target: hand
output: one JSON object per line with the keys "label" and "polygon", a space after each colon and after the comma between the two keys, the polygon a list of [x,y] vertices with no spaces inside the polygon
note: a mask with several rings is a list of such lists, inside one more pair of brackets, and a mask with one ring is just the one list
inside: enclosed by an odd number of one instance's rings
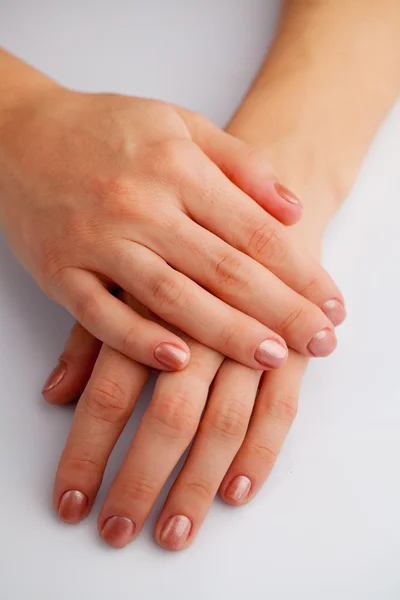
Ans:
{"label": "hand", "polygon": [[[185,371],[159,374],[153,397],[120,470],[109,491],[98,519],[99,533],[108,544],[119,548],[136,539],[166,480],[194,436],[194,441],[185,464],[170,492],[158,520],[155,532],[156,539],[165,549],[178,550],[188,546],[194,539],[219,488],[223,499],[232,505],[240,505],[254,497],[271,470],[284,439],[295,416],[301,379],[307,359],[292,351],[284,367],[264,374],[258,395],[257,391],[262,373],[239,364],[196,342],[187,339],[192,358]],[[62,359],[68,368],[59,384],[44,395],[48,401],[60,404],[79,396],[90,379],[78,403],[71,431],[59,464],[54,491],[54,506],[61,518],[70,523],[78,522],[89,513],[96,497],[110,453],[130,416],[143,387],[150,374],[149,370],[104,345],[92,374],[92,366],[99,349],[92,337],[78,323],[70,335]],[[207,401],[205,413],[201,416]]]}
{"label": "hand", "polygon": [[287,356],[285,341],[303,355],[327,356],[337,344],[331,322],[338,324],[344,317],[343,301],[339,291],[317,261],[293,244],[284,226],[277,222],[292,223],[301,215],[299,205],[279,184],[262,156],[196,114],[160,102],[107,94],[85,94],[69,91],[47,81],[0,113],[1,164],[0,185],[6,201],[0,208],[0,217],[13,250],[49,296],[64,305],[93,335],[124,354],[154,368],[175,369],[186,366],[190,352],[181,339],[158,324],[141,318],[111,294],[116,287],[124,289],[149,309],[195,339],[248,366],[260,369],[279,367]]}

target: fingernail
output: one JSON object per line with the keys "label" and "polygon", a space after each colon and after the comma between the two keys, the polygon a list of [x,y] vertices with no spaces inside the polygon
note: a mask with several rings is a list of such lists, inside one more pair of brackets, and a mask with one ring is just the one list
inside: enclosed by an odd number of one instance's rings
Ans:
{"label": "fingernail", "polygon": [[287,188],[280,183],[275,181],[274,186],[276,191],[283,199],[292,204],[296,204],[301,205],[300,199],[295,195]]}
{"label": "fingernail", "polygon": [[60,361],[48,378],[43,388],[42,393],[48,392],[56,387],[62,380],[65,376],[67,372],[67,365],[64,361]]}
{"label": "fingernail", "polygon": [[168,519],[163,528],[160,535],[160,540],[163,545],[169,549],[174,550],[178,550],[183,547],[191,530],[192,524],[188,517],[181,515],[177,515]]}
{"label": "fingernail", "polygon": [[88,503],[88,499],[86,495],[79,491],[75,490],[69,490],[62,495],[59,505],[58,512],[60,518],[67,523],[77,523],[82,519],[86,511]]}
{"label": "fingernail", "polygon": [[127,545],[131,540],[135,530],[135,524],[128,518],[120,516],[113,516],[108,518],[102,528],[100,535],[108,544],[116,548],[121,548]]}
{"label": "fingernail", "polygon": [[162,364],[168,368],[173,369],[180,368],[185,365],[188,359],[188,353],[184,350],[173,345],[168,343],[162,343],[155,349],[154,354],[155,358]]}
{"label": "fingernail", "polygon": [[288,353],[288,349],[275,339],[266,339],[259,345],[255,353],[255,358],[261,365],[272,368],[277,368],[281,366],[287,357]]}
{"label": "fingernail", "polygon": [[334,332],[327,328],[315,334],[309,343],[307,347],[310,353],[317,357],[323,357],[327,356],[332,353],[335,348],[336,348],[337,342]]}
{"label": "fingernail", "polygon": [[251,487],[251,482],[249,478],[245,476],[237,476],[232,480],[225,493],[225,497],[237,504],[241,504],[247,497],[250,491]]}
{"label": "fingernail", "polygon": [[338,326],[345,320],[346,316],[346,311],[343,303],[336,299],[330,299],[325,302],[321,307],[321,308],[325,314],[330,320],[334,326]]}

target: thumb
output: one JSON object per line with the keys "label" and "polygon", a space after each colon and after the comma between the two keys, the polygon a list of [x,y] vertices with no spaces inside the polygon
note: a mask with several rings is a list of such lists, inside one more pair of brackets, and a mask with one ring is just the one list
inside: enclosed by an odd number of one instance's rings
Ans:
{"label": "thumb", "polygon": [[51,404],[56,404],[60,405],[68,403],[78,399],[85,388],[93,369],[102,345],[102,343],[94,337],[77,322],[70,333],[58,363],[50,375],[44,386],[42,393],[45,400]]}
{"label": "thumb", "polygon": [[280,183],[274,173],[270,164],[262,151],[253,148],[243,141],[220,129],[210,121],[201,115],[184,110],[182,115],[188,128],[193,140],[203,151],[233,183],[254,200],[274,217],[285,225],[292,225],[300,220],[302,213],[302,205],[297,196]]}

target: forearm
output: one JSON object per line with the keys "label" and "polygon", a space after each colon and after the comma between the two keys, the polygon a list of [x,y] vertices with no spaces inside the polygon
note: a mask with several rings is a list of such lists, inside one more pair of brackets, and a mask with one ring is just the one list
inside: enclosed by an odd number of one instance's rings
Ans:
{"label": "forearm", "polygon": [[276,37],[260,72],[229,125],[229,130],[252,144],[265,149],[279,177],[300,196],[305,206],[305,220],[312,209],[313,218],[326,222],[351,187],[362,160],[377,129],[395,100],[400,88],[400,5],[397,0],[348,0],[339,4],[325,0],[292,0],[285,3]]}
{"label": "forearm", "polygon": [[10,107],[16,104],[23,102],[25,98],[38,91],[48,86],[55,86],[55,82],[45,75],[18,58],[7,52],[0,47],[0,117]]}

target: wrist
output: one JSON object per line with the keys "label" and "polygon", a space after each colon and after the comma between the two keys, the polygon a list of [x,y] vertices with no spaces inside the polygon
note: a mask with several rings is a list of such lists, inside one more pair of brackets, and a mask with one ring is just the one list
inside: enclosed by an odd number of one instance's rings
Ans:
{"label": "wrist", "polygon": [[45,75],[35,69],[16,57],[0,49],[0,126],[8,122],[10,113],[15,114],[14,109],[32,104],[38,99],[52,89],[60,88],[61,86]]}
{"label": "wrist", "polygon": [[[314,239],[313,246],[319,246],[324,231],[331,218],[338,208],[345,195],[339,188],[332,174],[327,172],[326,163],[310,136],[304,135],[302,128],[283,120],[282,127],[277,127],[276,120],[263,119],[261,113],[257,119],[257,111],[252,109],[246,100],[227,127],[228,132],[245,141],[250,145],[264,152],[279,180],[299,197],[304,207],[301,230],[305,225]],[[262,114],[267,112],[264,108]]]}

